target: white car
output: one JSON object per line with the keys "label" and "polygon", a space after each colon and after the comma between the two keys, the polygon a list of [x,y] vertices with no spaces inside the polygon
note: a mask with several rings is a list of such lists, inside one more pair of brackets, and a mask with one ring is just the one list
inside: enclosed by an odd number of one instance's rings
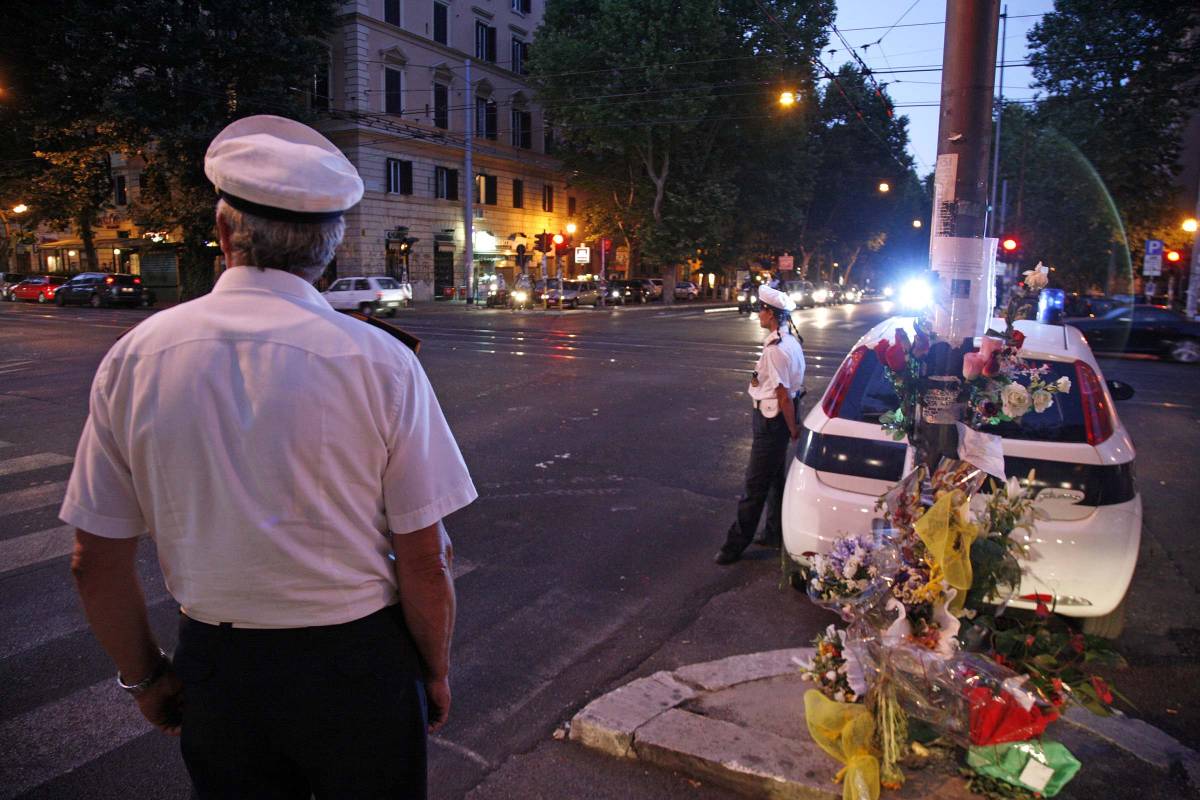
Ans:
{"label": "white car", "polygon": [[649,278],[652,289],[651,300],[661,300],[663,296],[664,282],[661,278]]}
{"label": "white car", "polygon": [[699,287],[694,282],[688,281],[679,281],[675,283],[674,294],[676,300],[697,300],[699,293]]}
{"label": "white car", "polygon": [[406,304],[411,303],[412,297],[411,285],[386,276],[356,276],[337,279],[323,294],[333,308],[339,310],[354,310],[369,316],[379,313],[385,313],[390,316],[394,316],[397,309]]}
{"label": "white car", "polygon": [[[1065,616],[1082,618],[1084,632],[1114,638],[1123,626],[1125,596],[1137,562],[1142,528],[1142,502],[1134,483],[1134,447],[1113,406],[1113,394],[1124,400],[1133,394],[1129,385],[1106,381],[1082,334],[1074,328],[1024,321],[1015,325],[1026,336],[1021,353],[1028,362],[1050,364],[1049,380],[1066,375],[1073,387],[1042,414],[1028,413],[1019,424],[1003,423],[993,430],[1002,437],[1006,473],[1023,479],[1035,468],[1035,503],[1049,518],[1038,522],[1025,575],[1011,605],[1032,610],[1040,599]],[[898,403],[871,346],[903,326],[912,337],[912,318],[896,317],[879,324],[860,339],[839,368],[821,400],[805,418],[802,438],[789,468],[783,502],[783,536],[786,552],[802,563],[806,552],[826,552],[837,537],[869,531],[877,498],[913,468],[913,451],[906,443],[893,441],[879,426],[878,417]],[[995,320],[992,327],[1002,331],[1003,320]]]}

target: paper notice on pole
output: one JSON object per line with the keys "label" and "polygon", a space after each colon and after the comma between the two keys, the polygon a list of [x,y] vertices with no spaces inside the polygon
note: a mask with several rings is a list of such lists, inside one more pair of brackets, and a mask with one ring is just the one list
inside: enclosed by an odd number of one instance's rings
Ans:
{"label": "paper notice on pole", "polygon": [[958,457],[1002,481],[1006,480],[1004,456],[1001,437],[977,431],[960,422],[956,422],[958,434]]}
{"label": "paper notice on pole", "polygon": [[933,214],[931,239],[935,240],[940,236],[955,236],[955,209],[958,153],[945,153],[938,156],[934,180]]}
{"label": "paper notice on pole", "polygon": [[1155,277],[1161,275],[1162,263],[1162,254],[1150,255],[1152,254],[1145,254],[1143,260],[1143,276],[1148,277]]}

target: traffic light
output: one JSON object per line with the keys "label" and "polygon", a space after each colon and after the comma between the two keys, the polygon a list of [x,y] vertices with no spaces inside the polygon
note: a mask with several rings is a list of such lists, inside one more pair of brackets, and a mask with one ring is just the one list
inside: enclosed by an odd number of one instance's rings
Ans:
{"label": "traffic light", "polygon": [[411,253],[413,247],[419,240],[418,238],[410,237],[406,237],[400,240],[399,249],[402,254],[407,255]]}
{"label": "traffic light", "polygon": [[554,246],[554,250],[556,253],[560,252],[566,248],[566,237],[560,233],[555,233],[552,238],[552,242]]}
{"label": "traffic light", "polygon": [[1022,256],[1021,245],[1020,241],[1016,236],[1008,235],[1001,238],[998,248],[997,257],[998,260],[1005,263],[1017,262],[1021,260]]}
{"label": "traffic light", "polygon": [[1173,264],[1181,262],[1182,257],[1180,251],[1173,249],[1168,249],[1165,253],[1165,260]]}
{"label": "traffic light", "polygon": [[535,249],[540,252],[545,253],[549,253],[551,250],[550,235],[544,232],[535,236]]}

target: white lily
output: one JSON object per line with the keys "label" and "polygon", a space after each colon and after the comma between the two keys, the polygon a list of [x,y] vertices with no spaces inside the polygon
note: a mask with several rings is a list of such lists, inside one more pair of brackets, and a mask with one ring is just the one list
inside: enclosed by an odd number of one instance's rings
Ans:
{"label": "white lily", "polygon": [[1030,290],[1037,291],[1047,286],[1049,281],[1048,275],[1049,269],[1040,260],[1033,270],[1023,272],[1025,286]]}

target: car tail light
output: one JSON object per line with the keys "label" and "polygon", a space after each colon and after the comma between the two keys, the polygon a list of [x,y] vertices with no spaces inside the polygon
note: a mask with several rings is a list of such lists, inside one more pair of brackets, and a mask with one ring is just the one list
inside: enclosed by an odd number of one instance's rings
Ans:
{"label": "car tail light", "polygon": [[111,285],[115,282],[115,278],[111,276],[110,276],[105,279],[105,284],[107,285]]}
{"label": "car tail light", "polygon": [[841,365],[833,378],[822,402],[822,409],[828,417],[833,418],[837,416],[844,401],[858,369],[867,352],[866,345],[857,348],[848,355]]}
{"label": "car tail light", "polygon": [[377,300],[382,300],[383,298],[383,292],[381,291],[376,291],[376,296]]}
{"label": "car tail light", "polygon": [[135,285],[139,285],[142,283],[141,282],[140,278],[136,277],[132,280]]}
{"label": "car tail light", "polygon": [[1082,361],[1076,361],[1075,365],[1088,443],[1094,446],[1104,442],[1113,435],[1114,430],[1112,413],[1102,384],[1095,372],[1089,365]]}

